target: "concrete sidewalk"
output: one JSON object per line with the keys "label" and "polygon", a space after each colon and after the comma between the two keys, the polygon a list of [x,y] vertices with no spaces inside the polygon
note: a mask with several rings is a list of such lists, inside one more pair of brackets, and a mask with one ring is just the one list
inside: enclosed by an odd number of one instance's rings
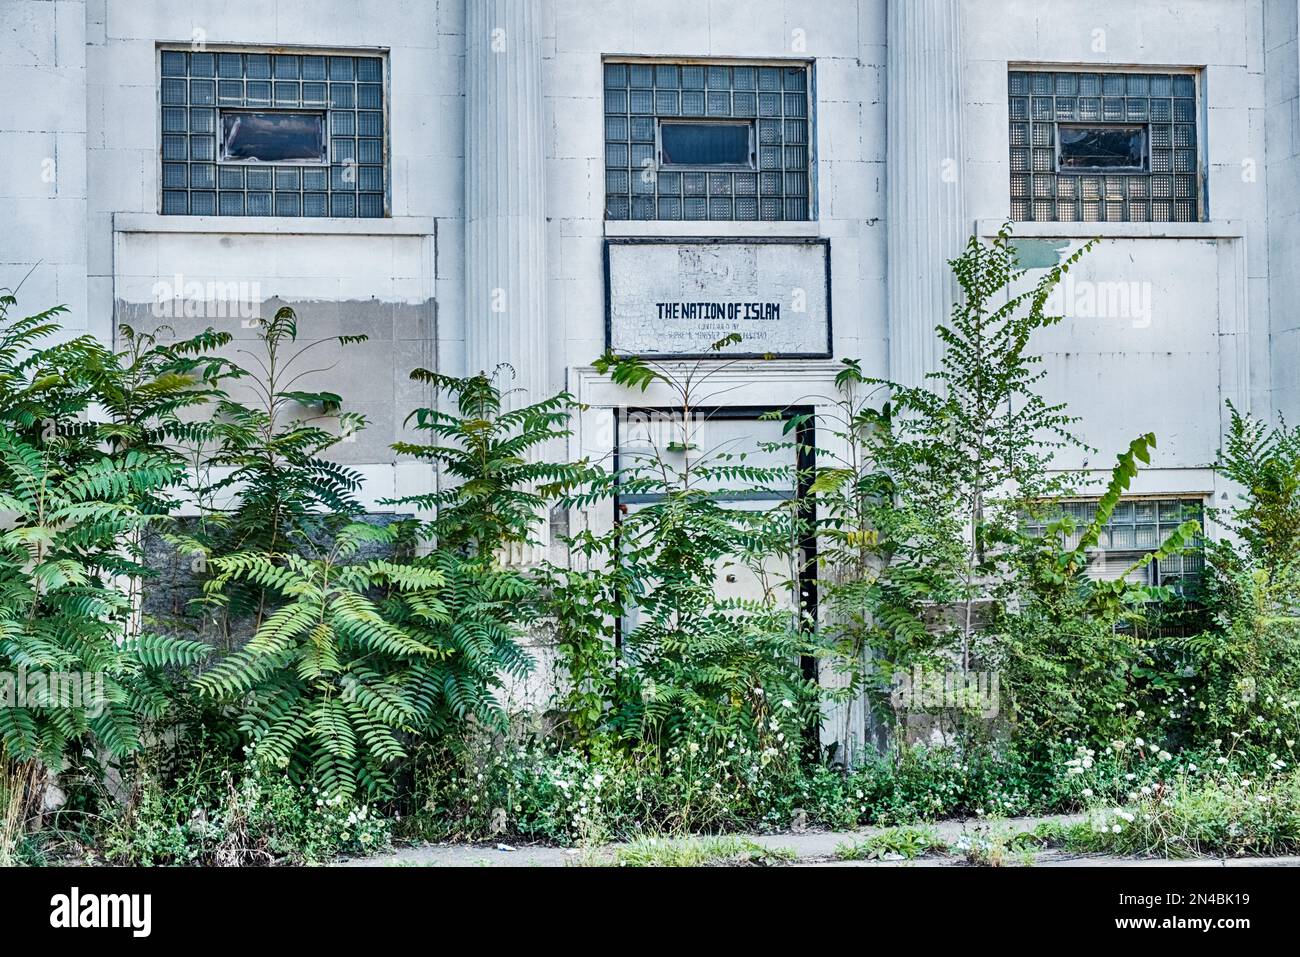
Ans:
{"label": "concrete sidewalk", "polygon": [[[370,867],[411,866],[426,867],[559,867],[612,862],[620,844],[580,849],[537,845],[489,844],[423,844],[403,847],[373,857],[338,861],[337,866]],[[875,827],[848,831],[733,835],[738,839],[793,855],[787,866],[883,867],[912,866],[961,866],[967,862],[959,853],[930,855],[912,860],[840,861],[836,856],[837,847],[859,843],[888,829]],[[1054,849],[1035,852],[1033,865],[1053,867],[1099,866],[1108,867],[1177,866],[1212,867],[1235,866],[1300,866],[1300,857],[1173,860],[1080,854]],[[975,819],[940,822],[926,827],[950,845],[964,836],[975,840],[1031,832],[1042,823],[1068,825],[1086,821],[1085,815],[1059,815],[986,821]],[[1010,864],[1022,863],[1013,855]]]}

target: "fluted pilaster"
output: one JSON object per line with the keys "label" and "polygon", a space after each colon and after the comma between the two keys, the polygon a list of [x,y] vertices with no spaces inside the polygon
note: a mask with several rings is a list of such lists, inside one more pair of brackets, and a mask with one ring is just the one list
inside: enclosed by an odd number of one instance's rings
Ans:
{"label": "fluted pilaster", "polygon": [[468,375],[507,363],[515,370],[514,387],[521,390],[508,400],[512,407],[540,399],[550,391],[545,284],[546,256],[543,123],[544,109],[541,80],[541,13],[539,0],[466,0],[466,157],[465,164],[466,265],[465,370]]}
{"label": "fluted pilaster", "polygon": [[941,354],[934,328],[948,321],[957,290],[946,263],[960,252],[971,228],[965,217],[962,182],[963,163],[960,0],[893,0],[888,4],[887,97],[887,163],[889,376],[904,384],[919,384],[926,373],[936,369]]}
{"label": "fluted pilaster", "polygon": [[[498,378],[508,408],[517,408],[551,395],[546,295],[546,244],[540,0],[466,0],[466,142],[465,175],[466,257],[465,373],[470,375],[508,365],[515,376],[503,369]],[[511,564],[532,566],[546,557],[550,534],[544,513],[534,530],[536,546],[513,546],[501,558]]]}

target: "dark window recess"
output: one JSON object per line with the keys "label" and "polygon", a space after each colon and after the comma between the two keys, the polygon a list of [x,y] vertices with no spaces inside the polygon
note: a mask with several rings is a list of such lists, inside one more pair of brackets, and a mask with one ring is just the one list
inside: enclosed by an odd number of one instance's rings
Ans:
{"label": "dark window recess", "polygon": [[678,123],[662,122],[660,129],[661,165],[669,166],[752,167],[752,128],[750,124],[732,123],[719,124],[705,123]]}
{"label": "dark window recess", "polygon": [[1085,171],[1145,172],[1149,169],[1147,131],[1144,126],[1117,126],[1113,125],[1073,126],[1061,124],[1058,129],[1060,142],[1059,171]]}
{"label": "dark window recess", "polygon": [[326,163],[324,114],[315,112],[279,112],[221,111],[222,135],[220,161],[227,162],[299,163]]}

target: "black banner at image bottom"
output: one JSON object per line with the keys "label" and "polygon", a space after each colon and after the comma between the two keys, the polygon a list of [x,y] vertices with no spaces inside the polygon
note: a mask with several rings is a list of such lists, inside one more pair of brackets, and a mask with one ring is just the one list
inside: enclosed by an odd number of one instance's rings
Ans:
{"label": "black banner at image bottom", "polygon": [[626,934],[632,925],[664,942],[685,934],[693,943],[767,939],[779,912],[784,932],[850,921],[878,943],[897,937],[901,942],[934,927],[937,914],[947,928],[995,925],[1018,932],[1069,932],[1071,940],[1104,938],[1179,939],[1194,935],[1230,942],[1260,930],[1279,932],[1293,923],[1294,870],[1284,866],[1233,866],[1229,863],[1135,863],[1105,867],[844,866],[701,868],[543,868],[443,867],[208,869],[45,868],[2,870],[4,932],[11,945],[27,939],[131,948],[196,943],[221,946],[249,942],[325,943],[376,942],[376,935],[460,932],[489,935],[495,947],[513,937],[523,942],[552,934]]}

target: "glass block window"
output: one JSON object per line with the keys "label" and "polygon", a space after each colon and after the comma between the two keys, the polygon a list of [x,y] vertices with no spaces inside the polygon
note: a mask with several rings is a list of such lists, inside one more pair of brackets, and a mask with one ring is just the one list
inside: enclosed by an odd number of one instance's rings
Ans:
{"label": "glass block window", "polygon": [[238,215],[292,217],[382,217],[386,215],[385,101],[382,57],[238,52],[163,50],[161,54],[161,115],[162,213],[172,215]]}
{"label": "glass block window", "polygon": [[1010,203],[1012,221],[1148,222],[1192,222],[1204,218],[1201,162],[1197,126],[1197,82],[1192,73],[1162,73],[1058,71],[1010,71],[1009,78]]}
{"label": "glass block window", "polygon": [[[1198,498],[1144,499],[1123,499],[1116,507],[1102,533],[1089,565],[1089,573],[1096,578],[1118,579],[1141,558],[1160,547],[1174,530],[1186,521],[1193,520],[1203,525],[1203,501]],[[1152,562],[1146,568],[1146,583],[1178,586],[1199,578],[1204,568],[1204,558],[1198,547],[1183,554]],[[1064,502],[1060,509],[1073,520],[1075,530],[1062,542],[1066,548],[1076,548],[1083,530],[1097,515],[1097,501]],[[1061,516],[1059,512],[1054,515],[1022,516],[1022,526],[1027,534],[1042,536],[1049,524]]]}
{"label": "glass block window", "polygon": [[606,218],[613,220],[808,220],[811,215],[810,81],[808,64],[766,65],[606,61],[604,68],[606,187]]}

